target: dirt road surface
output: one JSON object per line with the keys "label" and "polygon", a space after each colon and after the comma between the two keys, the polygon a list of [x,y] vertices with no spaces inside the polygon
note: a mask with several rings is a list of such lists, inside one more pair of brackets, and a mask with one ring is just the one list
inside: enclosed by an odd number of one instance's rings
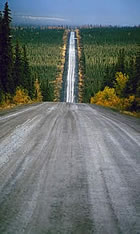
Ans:
{"label": "dirt road surface", "polygon": [[86,234],[90,233],[107,234],[116,234],[120,233],[129,234],[136,234],[140,233],[140,120],[131,117],[120,115],[120,114],[100,107],[83,104],[55,103],[44,103],[38,105],[25,107],[5,113],[0,115],[0,234],[6,233],[9,234],[54,234],[58,233],[67,234]]}

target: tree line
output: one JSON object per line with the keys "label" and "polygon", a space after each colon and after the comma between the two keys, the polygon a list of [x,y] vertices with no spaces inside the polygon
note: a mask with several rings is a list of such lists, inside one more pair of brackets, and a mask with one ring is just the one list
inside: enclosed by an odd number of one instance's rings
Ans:
{"label": "tree line", "polygon": [[61,72],[62,68],[62,49],[64,45],[64,41],[63,38],[65,31],[64,29],[60,29],[58,28],[54,29],[50,29],[46,27],[40,27],[42,26],[37,27],[25,26],[24,27],[20,26],[21,27],[13,27],[12,29],[12,33],[13,37],[12,38],[13,44],[16,44],[17,39],[20,43],[22,45],[26,44],[26,48],[28,53],[28,58],[30,63],[31,73],[36,75],[39,79],[43,98],[43,101],[53,101],[56,97],[55,89],[56,85],[56,77],[58,77]]}
{"label": "tree line", "polygon": [[[135,111],[140,109],[140,47],[139,43],[140,39],[140,29],[135,27],[133,28],[109,28],[99,29],[81,29],[82,56],[82,63],[84,76],[83,99],[86,102],[90,102],[91,98],[92,97],[96,96],[96,100],[97,102],[97,92],[104,91],[105,87],[114,88],[116,93],[120,99],[128,99],[133,96],[133,103],[128,108]],[[118,82],[123,86],[123,90],[121,89],[121,94],[118,94],[116,87],[118,87]],[[109,94],[109,93],[103,92],[107,99]],[[98,99],[100,97],[101,93],[98,95]],[[125,80],[125,85],[122,85]],[[107,92],[110,90],[106,89]],[[93,97],[92,100],[93,103]]]}
{"label": "tree line", "polygon": [[0,12],[0,103],[11,102],[13,101],[15,95],[26,96],[26,102],[28,100],[32,100],[36,98],[37,98],[37,86],[40,85],[36,83],[37,77],[35,80],[35,77],[31,72],[27,55],[27,53],[25,45],[21,47],[18,41],[17,41],[15,46],[13,49],[12,42],[12,38],[11,29],[10,25],[12,20],[11,16],[11,12],[9,8],[8,4],[6,1],[5,6],[3,12]]}
{"label": "tree line", "polygon": [[126,63],[126,57],[124,48],[119,51],[119,55],[116,64],[111,64],[113,65],[109,67],[107,66],[103,80],[101,90],[95,96],[95,98],[91,97],[92,103],[93,103],[114,107],[121,110],[136,111],[136,112],[140,111],[140,45],[137,47],[139,48],[135,57],[131,55],[129,63],[130,64]]}
{"label": "tree line", "polygon": [[122,72],[123,74],[127,74],[129,77],[129,79],[124,90],[123,95],[125,97],[127,97],[129,95],[135,95],[136,97],[140,97],[140,45],[139,43],[137,51],[136,56],[130,56],[130,60],[129,63],[126,63],[126,59],[125,50],[123,49],[120,50],[119,53],[118,57],[117,62],[116,64],[112,64],[109,68],[109,66],[106,67],[106,69],[102,85],[102,89],[104,89],[105,86],[113,87],[114,83],[115,75],[117,72]]}

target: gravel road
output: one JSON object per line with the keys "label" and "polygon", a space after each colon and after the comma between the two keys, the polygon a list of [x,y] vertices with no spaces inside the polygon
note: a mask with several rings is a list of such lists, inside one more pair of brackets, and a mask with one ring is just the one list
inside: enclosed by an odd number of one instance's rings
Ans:
{"label": "gravel road", "polygon": [[30,234],[89,234],[93,233],[104,234],[140,234],[140,120],[117,113],[101,107],[82,104],[56,103],[44,103],[34,106],[28,106],[15,110],[0,115],[0,234]]}
{"label": "gravel road", "polygon": [[76,71],[76,51],[75,36],[75,32],[71,32],[70,34],[69,49],[69,60],[68,65],[67,82],[67,87],[66,102],[70,103],[74,103],[75,101],[75,96],[74,91],[76,90],[74,90],[76,74],[75,75]]}

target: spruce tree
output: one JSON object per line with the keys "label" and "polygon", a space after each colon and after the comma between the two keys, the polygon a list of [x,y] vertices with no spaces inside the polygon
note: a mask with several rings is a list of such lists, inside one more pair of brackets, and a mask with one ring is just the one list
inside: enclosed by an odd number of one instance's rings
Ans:
{"label": "spruce tree", "polygon": [[[2,23],[3,17],[2,19],[2,14],[0,11],[0,67],[1,65],[1,58],[2,50],[1,52],[2,48]],[[1,73],[0,75],[0,104],[2,102],[3,92],[2,80]]]}
{"label": "spruce tree", "polygon": [[102,84],[102,90],[107,86],[111,88],[113,88],[114,87],[115,75],[116,72],[114,63],[109,67],[108,65],[106,68],[105,75],[104,73],[104,78]]}
{"label": "spruce tree", "polygon": [[131,57],[130,60],[130,62],[128,67],[128,71],[129,79],[126,85],[125,92],[125,97],[128,97],[129,95],[133,95],[135,94],[135,90],[134,85],[135,87],[136,72],[136,63],[134,57]]}
{"label": "spruce tree", "polygon": [[125,51],[126,50],[123,49],[119,50],[118,61],[116,65],[116,72],[122,72],[124,75],[125,71]]}
{"label": "spruce tree", "polygon": [[31,98],[33,98],[34,94],[34,80],[32,76],[28,60],[27,55],[26,48],[24,44],[23,49],[23,87],[28,90],[28,93]]}
{"label": "spruce tree", "polygon": [[11,42],[11,37],[10,26],[11,20],[10,11],[8,5],[8,3],[6,2],[3,14],[3,16],[1,24],[1,39],[0,44],[1,44],[0,48],[1,52],[0,59],[0,78],[4,92],[7,93],[13,94],[14,90],[14,84],[12,75],[13,63],[12,47]]}
{"label": "spruce tree", "polygon": [[19,44],[18,40],[16,43],[15,52],[15,59],[14,63],[13,76],[14,80],[15,88],[18,86],[23,86],[23,77],[24,79],[23,74],[23,64],[22,57],[19,45]]}
{"label": "spruce tree", "polygon": [[126,88],[126,96],[131,95],[135,95],[136,97],[140,97],[140,45],[137,47],[139,48],[137,52],[136,59],[133,57],[131,57],[129,66],[128,75],[129,73],[129,78]]}
{"label": "spruce tree", "polygon": [[0,56],[1,58],[1,54],[2,44],[2,24],[3,20],[2,13],[0,10]]}
{"label": "spruce tree", "polygon": [[48,79],[41,82],[41,90],[43,98],[43,101],[53,101],[54,99],[54,89],[53,84],[50,84]]}

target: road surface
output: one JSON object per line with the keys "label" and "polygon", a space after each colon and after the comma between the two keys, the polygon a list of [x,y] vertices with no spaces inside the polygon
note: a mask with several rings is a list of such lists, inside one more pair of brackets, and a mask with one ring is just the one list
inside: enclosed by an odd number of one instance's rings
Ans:
{"label": "road surface", "polygon": [[100,107],[83,104],[55,103],[44,103],[39,105],[26,107],[9,112],[0,116],[0,234],[30,234],[89,234],[93,233],[104,234],[136,234],[140,233],[140,124],[139,120],[131,117],[121,115],[118,113],[110,111]]}
{"label": "road surface", "polygon": [[68,66],[67,83],[67,89],[66,98],[66,102],[70,103],[74,103],[75,101],[74,89],[75,81],[75,75],[76,69],[75,71],[76,62],[76,58],[75,41],[75,32],[71,32],[70,34],[69,49],[69,57]]}

